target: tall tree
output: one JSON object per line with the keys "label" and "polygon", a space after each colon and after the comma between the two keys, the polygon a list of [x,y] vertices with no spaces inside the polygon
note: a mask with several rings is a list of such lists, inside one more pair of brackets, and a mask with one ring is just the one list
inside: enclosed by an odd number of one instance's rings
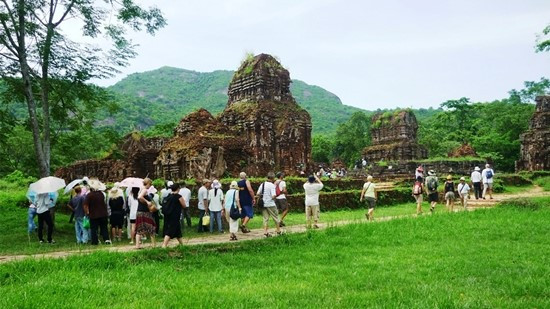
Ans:
{"label": "tall tree", "polygon": [[[110,77],[117,72],[117,68],[128,65],[128,60],[136,56],[134,44],[125,37],[127,30],[139,31],[143,29],[152,35],[167,23],[158,8],[144,9],[131,0],[0,0],[0,73],[7,85],[10,93],[20,95],[26,103],[29,116],[29,124],[32,134],[35,153],[41,176],[50,175],[51,140],[52,129],[51,125],[52,115],[59,118],[74,117],[73,111],[68,111],[66,103],[82,100],[97,101],[97,95],[102,96],[102,92],[86,84],[90,79]],[[62,26],[70,19],[82,21],[82,36],[94,38],[103,35],[113,42],[112,48],[107,50],[94,46],[73,41],[62,32]]]}

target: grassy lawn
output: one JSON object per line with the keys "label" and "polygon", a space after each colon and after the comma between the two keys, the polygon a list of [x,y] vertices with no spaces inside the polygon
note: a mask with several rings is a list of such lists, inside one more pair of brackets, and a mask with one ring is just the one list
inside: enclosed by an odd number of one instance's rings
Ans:
{"label": "grassy lawn", "polygon": [[502,308],[548,308],[550,304],[550,248],[548,229],[550,218],[550,198],[538,198],[517,205],[512,203],[497,208],[451,214],[443,212],[433,216],[401,219],[370,224],[357,224],[248,242],[175,248],[166,250],[158,249],[127,253],[98,252],[87,256],[74,256],[64,260],[28,260],[0,265],[0,307],[92,307],[107,306],[116,308],[155,307],[214,307],[225,308],[242,307],[261,308],[298,307],[307,308],[350,307],[421,308],[447,307]]}

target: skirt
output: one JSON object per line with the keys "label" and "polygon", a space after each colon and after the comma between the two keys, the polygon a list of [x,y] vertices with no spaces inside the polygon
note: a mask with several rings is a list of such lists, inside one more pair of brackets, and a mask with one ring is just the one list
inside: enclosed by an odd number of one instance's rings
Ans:
{"label": "skirt", "polygon": [[155,235],[155,233],[156,225],[151,212],[142,212],[138,211],[137,213],[136,220],[136,233],[140,235]]}
{"label": "skirt", "polygon": [[123,213],[113,212],[110,217],[110,223],[112,227],[115,227],[122,228],[124,219],[124,215]]}
{"label": "skirt", "polygon": [[177,213],[177,212],[174,213],[164,217],[164,225],[163,232],[164,236],[168,236],[171,238],[180,238],[182,237],[182,233],[180,221],[180,216],[181,212]]}

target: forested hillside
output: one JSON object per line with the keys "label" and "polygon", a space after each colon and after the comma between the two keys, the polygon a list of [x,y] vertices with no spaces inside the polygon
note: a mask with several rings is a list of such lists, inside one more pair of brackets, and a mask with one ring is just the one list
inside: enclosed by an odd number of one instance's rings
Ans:
{"label": "forested hillside", "polygon": [[[123,131],[134,128],[145,129],[154,125],[171,124],[175,123],[188,113],[202,107],[214,114],[221,112],[227,103],[227,88],[233,75],[232,71],[217,71],[204,73],[169,67],[163,67],[152,71],[132,74],[108,88],[121,95],[119,100],[121,108],[119,112],[111,115],[103,114],[105,120],[101,123],[112,124]],[[342,104],[337,96],[320,87],[311,85],[299,80],[293,80],[291,90],[297,102],[309,112],[312,118],[313,126],[313,133],[328,133],[334,131],[339,124],[347,120],[352,113],[361,109]],[[147,105],[147,113],[142,109]]]}

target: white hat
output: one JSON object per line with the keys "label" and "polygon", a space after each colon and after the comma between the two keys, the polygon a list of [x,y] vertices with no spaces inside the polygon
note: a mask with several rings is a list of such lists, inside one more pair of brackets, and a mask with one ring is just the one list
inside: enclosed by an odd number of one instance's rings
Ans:
{"label": "white hat", "polygon": [[480,169],[477,165],[474,169],[476,171],[480,171]]}
{"label": "white hat", "polygon": [[431,176],[436,174],[434,170],[429,170],[428,172],[428,176],[429,174]]}
{"label": "white hat", "polygon": [[106,186],[97,179],[95,178],[93,178],[89,180],[88,183],[91,189],[98,191],[104,191],[106,188]]}
{"label": "white hat", "polygon": [[213,186],[213,188],[217,189],[221,188],[221,183],[217,180],[213,180],[212,184]]}
{"label": "white hat", "polygon": [[465,177],[460,177],[460,181],[465,181]]}
{"label": "white hat", "polygon": [[170,187],[174,184],[173,181],[168,181],[167,184],[168,187]]}

